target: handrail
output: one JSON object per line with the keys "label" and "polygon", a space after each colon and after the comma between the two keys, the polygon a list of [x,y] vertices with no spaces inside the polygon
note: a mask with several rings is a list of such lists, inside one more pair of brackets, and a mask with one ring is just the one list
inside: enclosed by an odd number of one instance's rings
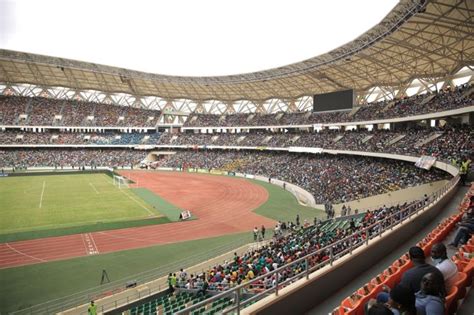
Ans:
{"label": "handrail", "polygon": [[[188,307],[176,313],[178,315],[186,315],[212,302],[224,297],[231,297],[235,299],[234,304],[222,311],[225,314],[232,312],[239,314],[241,309],[258,298],[266,296],[271,293],[279,294],[280,289],[305,277],[308,281],[310,273],[328,265],[333,265],[334,261],[351,252],[364,244],[368,246],[369,240],[382,237],[385,232],[392,229],[397,225],[402,223],[422,211],[428,206],[435,203],[459,182],[459,176],[456,176],[445,185],[437,191],[429,196],[428,200],[418,200],[421,206],[410,211],[412,206],[416,206],[416,201],[409,205],[407,209],[403,209],[398,212],[387,217],[382,220],[371,225],[329,245],[270,272],[260,276],[250,281],[213,296],[208,299]],[[275,275],[276,284],[246,301],[242,301],[242,292],[246,291],[256,283],[272,276]],[[294,275],[286,279],[282,283],[280,280],[282,271],[291,270],[293,266],[304,267],[301,272]],[[329,252],[329,259],[311,267],[311,259],[322,253],[326,253]],[[333,253],[333,249],[339,244],[348,242],[351,245],[340,252]],[[361,235],[366,235],[365,240]],[[355,244],[354,239],[358,240]]]}
{"label": "handrail", "polygon": [[[104,296],[108,294],[121,292],[125,290],[125,284],[129,281],[133,281],[138,285],[150,282],[166,275],[172,270],[175,270],[177,265],[186,268],[193,266],[198,261],[203,261],[219,254],[224,254],[240,246],[247,244],[246,238],[239,238],[234,242],[222,246],[218,246],[203,253],[198,254],[191,257],[149,270],[122,278],[103,285],[91,288],[63,297],[52,300],[10,313],[15,315],[26,314],[50,314],[72,308],[90,301]],[[158,290],[150,291],[150,295],[155,294],[163,289],[158,286]],[[146,295],[140,295],[141,299]]]}
{"label": "handrail", "polygon": [[[26,314],[51,313],[69,309],[88,302],[92,299],[103,296],[104,293],[115,293],[124,291],[124,284],[128,281],[136,281],[137,284],[142,284],[159,278],[167,274],[172,270],[175,270],[177,265],[183,266],[183,268],[188,267],[191,262],[197,259],[205,259],[211,257],[210,252],[214,254],[219,253],[226,253],[238,247],[236,244],[244,245],[241,239],[229,245],[218,247],[208,252],[193,256],[192,259],[188,259],[172,263],[162,267],[150,270],[123,278],[101,286],[92,288],[64,297],[49,301],[24,309],[10,313],[15,315]],[[106,311],[114,309],[119,306],[127,304],[136,300],[136,294],[131,294],[126,298],[115,300],[112,302],[102,305],[102,311]],[[429,196],[429,202],[436,201],[459,180],[459,175],[451,179],[447,184]],[[161,291],[159,287],[158,290],[148,291],[148,294],[139,295],[139,299],[156,294]],[[330,263],[333,263],[335,257],[332,257]],[[231,289],[232,293],[235,290]],[[247,284],[241,286],[249,285]]]}
{"label": "handrail", "polygon": [[[394,228],[397,224],[402,223],[424,209],[428,205],[435,203],[454,186],[459,182],[459,176],[456,176],[442,187],[430,195],[424,200],[415,199],[410,201],[409,208],[418,202],[423,202],[422,206],[408,212],[406,216],[401,216],[400,220],[394,219],[399,215],[407,211],[407,208],[402,210],[385,218],[382,222],[378,222],[371,225],[321,249],[264,275],[258,277],[249,282],[229,289],[215,295],[209,299],[193,305],[177,313],[178,314],[187,314],[220,298],[230,296],[240,303],[226,309],[224,313],[233,312],[239,313],[243,306],[266,296],[271,293],[278,295],[278,291],[284,286],[304,277],[309,280],[309,274],[328,265],[332,266],[335,261],[345,255],[351,253],[357,248],[364,244],[368,246],[368,241],[377,237],[382,237],[383,233]],[[310,266],[310,268],[306,268],[300,273],[282,282],[278,282],[278,276],[276,277],[277,281],[277,285],[257,294],[249,299],[242,301],[242,295],[250,286],[254,286],[255,283],[265,278],[297,264],[301,264],[303,261],[305,266]],[[158,292],[145,291],[147,292],[138,295],[132,294],[101,305],[99,310],[103,313],[129,304],[150,296],[157,294]],[[329,251],[330,255],[328,260],[313,266],[310,265],[309,260],[324,251]],[[351,242],[354,236],[360,238],[362,234],[376,228],[376,234],[368,233],[370,236],[363,241],[355,243]],[[350,241],[351,246],[340,252],[334,253],[332,247],[347,241]],[[87,314],[86,310],[80,314]]]}

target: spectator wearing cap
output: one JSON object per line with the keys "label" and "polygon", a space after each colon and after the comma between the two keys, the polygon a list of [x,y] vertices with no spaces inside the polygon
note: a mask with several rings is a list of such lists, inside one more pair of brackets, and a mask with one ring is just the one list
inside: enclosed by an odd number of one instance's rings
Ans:
{"label": "spectator wearing cap", "polygon": [[393,314],[397,315],[401,314],[402,315],[417,315],[415,304],[415,295],[413,291],[409,287],[399,284],[390,291],[390,296],[388,301],[388,305]]}
{"label": "spectator wearing cap", "polygon": [[394,313],[384,304],[378,303],[374,303],[368,307],[368,309],[366,313],[368,315],[393,315]]}
{"label": "spectator wearing cap", "polygon": [[398,284],[389,292],[382,292],[377,295],[377,299],[376,303],[380,304],[384,304],[389,307],[390,311],[395,315],[417,315],[417,311],[415,305],[415,295],[413,291],[408,287],[404,285]]}
{"label": "spectator wearing cap", "polygon": [[436,267],[429,264],[425,262],[425,256],[423,250],[418,246],[414,246],[409,249],[409,257],[412,262],[414,266],[403,274],[400,284],[404,285],[411,289],[413,293],[414,292],[418,292],[420,289],[421,280],[423,276],[429,273],[433,273],[435,277],[439,277],[439,279],[442,284],[442,288],[443,296],[446,292],[444,285],[444,278],[442,273]]}

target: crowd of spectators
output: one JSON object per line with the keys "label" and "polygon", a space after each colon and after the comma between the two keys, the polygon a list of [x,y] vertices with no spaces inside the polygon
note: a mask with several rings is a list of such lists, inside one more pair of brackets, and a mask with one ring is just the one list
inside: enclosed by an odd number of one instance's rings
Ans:
{"label": "crowd of spectators", "polygon": [[108,132],[82,133],[47,131],[43,132],[27,132],[15,130],[0,131],[0,144],[87,144],[120,145],[145,144],[156,145],[218,146],[261,147],[287,148],[292,147],[314,147],[326,149],[372,152],[381,152],[413,156],[429,155],[444,160],[449,160],[464,157],[472,157],[474,150],[473,129],[466,125],[457,126],[433,127],[412,127],[405,130],[376,130],[370,131],[363,129],[348,131],[344,131],[325,129],[318,132],[295,132],[279,133],[267,131],[259,131],[247,133],[219,133],[211,134],[189,133],[130,133]]}
{"label": "crowd of spectators", "polygon": [[20,115],[25,113],[27,104],[28,104],[29,98],[25,97],[12,97],[0,96],[0,124],[5,125],[19,125],[19,119]]}
{"label": "crowd of spectators", "polygon": [[217,169],[264,176],[273,178],[296,184],[313,194],[317,204],[336,203],[342,203],[421,184],[447,178],[447,174],[435,169],[428,171],[418,168],[409,163],[400,161],[363,157],[304,154],[254,151],[234,151],[190,150],[188,151],[179,151],[165,162],[163,166],[168,167],[192,167],[208,169]]}
{"label": "crowd of spectators", "polygon": [[[309,269],[313,271],[323,267],[330,261],[351,253],[354,248],[379,235],[380,232],[407,218],[413,213],[429,204],[429,196],[420,200],[388,207],[383,206],[372,211],[337,222],[330,220],[322,222],[315,218],[313,225],[300,225],[298,215],[296,224],[278,222],[275,231],[283,227],[283,232],[275,233],[270,241],[258,248],[247,251],[240,255],[235,252],[233,258],[212,266],[196,275],[190,275],[182,268],[169,288],[173,292],[175,287],[204,293],[208,290],[223,291],[241,284],[249,284],[242,289],[241,293],[252,295],[277,286],[281,288],[299,279]],[[466,281],[462,282],[463,274],[459,273],[457,263],[449,258],[446,247],[443,243],[437,242],[427,248],[424,240],[417,245],[413,246],[389,268],[369,282],[371,286],[366,285],[346,299],[353,300],[356,310],[369,314],[425,314],[442,315],[452,311],[448,296],[466,285]],[[368,295],[376,286],[373,281],[384,285],[375,298],[360,305],[356,304],[362,296],[361,289]],[[463,217],[463,221],[472,219],[473,207],[472,195],[469,206]],[[352,310],[342,303],[339,312]],[[258,230],[256,226],[253,232],[255,241]],[[394,268],[396,263],[396,269],[403,270],[398,276]],[[393,282],[381,282],[385,279],[394,279]],[[306,260],[297,261],[305,256]],[[264,235],[264,226],[260,232]],[[426,259],[431,255],[430,262]]]}
{"label": "crowd of spectators", "polygon": [[386,101],[369,104],[362,106],[356,111],[348,110],[344,111],[322,112],[277,113],[271,114],[256,114],[252,113],[248,114],[223,115],[201,114],[194,114],[190,116],[184,125],[186,127],[213,127],[276,126],[299,125],[322,124],[344,122],[356,122],[412,116],[460,108],[473,105],[472,92],[469,93],[471,86],[467,84],[457,87],[453,90],[444,90],[437,92],[423,94],[390,101]]}
{"label": "crowd of spectators", "polygon": [[0,132],[0,145],[35,145],[39,144],[58,145],[82,145],[87,144],[94,145],[130,145],[151,144],[155,144],[159,141],[160,133],[120,133],[116,132],[90,133],[55,132],[26,132],[12,131],[8,131]]}
{"label": "crowd of spectators", "polygon": [[474,145],[473,140],[474,132],[470,126],[464,125],[459,126],[455,125],[442,128],[420,127],[412,127],[405,130],[378,130],[368,131],[364,129],[349,131],[344,131],[325,129],[319,132],[298,132],[278,133],[267,131],[262,131],[247,133],[226,133],[204,134],[187,133],[177,134],[164,134],[160,139],[159,144],[168,145],[192,145],[241,146],[266,147],[315,147],[327,149],[373,152],[382,152],[414,156],[426,155],[435,156],[444,160],[448,160],[462,156],[472,156],[474,152]]}
{"label": "crowd of spectators", "polygon": [[[249,293],[255,293],[261,290],[275,287],[277,282],[281,284],[285,281],[306,270],[308,267],[312,268],[330,259],[331,253],[333,257],[342,256],[350,246],[359,246],[368,238],[373,237],[382,229],[406,217],[411,213],[423,206],[423,202],[416,201],[389,207],[384,206],[372,211],[368,211],[363,215],[342,221],[336,224],[331,220],[323,222],[315,219],[313,225],[302,225],[298,222],[291,222],[287,224],[283,222],[278,222],[275,230],[283,230],[274,235],[270,242],[258,248],[239,255],[235,252],[233,259],[211,267],[200,274],[189,275],[182,268],[177,276],[177,286],[190,290],[201,288],[205,283],[209,290],[225,290],[240,284],[246,283],[257,277],[270,274],[261,280],[254,282],[249,289]],[[303,262],[299,264],[289,264],[300,258],[319,251],[308,259],[309,266]],[[285,266],[277,273],[268,273]]]}
{"label": "crowd of spectators", "polygon": [[[459,108],[472,105],[472,93],[465,95],[472,86],[464,85],[452,90],[445,90],[434,93],[423,94],[392,101],[387,101],[364,105],[357,110],[352,110],[328,112],[309,112],[287,113],[282,112],[270,114],[251,113],[245,114],[191,114],[183,126],[190,127],[272,126],[323,124],[324,123],[351,122],[411,116]],[[156,125],[161,111],[97,103],[37,97],[7,96],[0,96],[0,123],[4,125],[63,126],[135,127],[152,127]]]}
{"label": "crowd of spectators", "polygon": [[53,126],[86,126],[109,127],[153,127],[157,124],[161,111],[145,109],[90,102],[84,102],[73,100],[66,100],[38,97],[6,96],[0,96],[0,124],[5,125]]}
{"label": "crowd of spectators", "polygon": [[4,149],[0,149],[0,167],[5,168],[52,167],[70,167],[79,168],[84,166],[131,167],[141,162],[146,157],[147,152],[130,149],[75,149],[71,148],[65,149]]}

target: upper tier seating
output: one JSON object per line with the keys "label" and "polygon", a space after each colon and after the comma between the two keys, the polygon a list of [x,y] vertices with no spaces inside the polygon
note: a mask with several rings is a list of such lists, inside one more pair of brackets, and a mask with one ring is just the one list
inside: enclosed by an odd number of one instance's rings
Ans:
{"label": "upper tier seating", "polygon": [[47,126],[54,126],[77,127],[82,126],[105,127],[154,127],[157,123],[161,113],[160,111],[96,103],[54,99],[40,97],[0,96],[0,125]]}
{"label": "upper tier seating", "polygon": [[369,104],[362,106],[353,116],[350,110],[346,111],[313,113],[306,112],[302,113],[296,113],[254,114],[219,115],[205,114],[192,114],[183,126],[188,127],[211,127],[266,126],[300,125],[321,124],[344,122],[353,122],[404,117],[426,114],[460,108],[473,105],[472,91],[468,96],[466,93],[472,87],[469,85],[458,86],[454,91],[449,90],[431,94],[417,95],[399,100],[380,102],[373,104]]}

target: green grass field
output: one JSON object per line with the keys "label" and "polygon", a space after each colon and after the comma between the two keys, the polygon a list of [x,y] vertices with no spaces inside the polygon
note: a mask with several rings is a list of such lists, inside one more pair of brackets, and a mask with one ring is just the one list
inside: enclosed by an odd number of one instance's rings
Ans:
{"label": "green grass field", "polygon": [[269,198],[265,204],[254,210],[255,213],[272,219],[286,222],[291,221],[295,222],[296,218],[296,215],[299,215],[302,224],[305,219],[312,223],[315,217],[322,219],[326,218],[324,210],[317,209],[300,205],[292,194],[278,186],[261,181],[255,180],[249,180],[253,183],[264,187],[269,192]]}
{"label": "green grass field", "polygon": [[70,175],[30,176],[9,177],[0,179],[0,215],[2,219],[0,223],[0,234],[7,234],[83,226],[100,223],[100,224],[156,218],[163,216],[155,208],[138,196],[130,189],[120,189],[112,184],[112,179],[104,174],[75,174]]}
{"label": "green grass field", "polygon": [[25,308],[51,300],[77,293],[90,288],[99,287],[103,268],[107,271],[110,281],[117,281],[122,284],[131,279],[135,279],[133,275],[154,269],[157,276],[164,275],[171,271],[177,271],[182,267],[190,266],[227,252],[237,247],[252,241],[252,236],[249,232],[165,245],[161,245],[144,248],[83,257],[73,259],[37,264],[5,269],[0,269],[0,314],[7,314],[13,311]]}
{"label": "green grass field", "polygon": [[[0,314],[6,313],[51,300],[67,296],[84,290],[99,285],[102,269],[106,269],[112,281],[133,279],[136,274],[160,267],[159,274],[166,274],[171,271],[176,271],[182,266],[187,266],[201,262],[241,245],[252,241],[252,232],[248,232],[173,244],[163,245],[78,258],[67,260],[4,269],[0,269],[0,281],[2,285],[0,289]],[[286,221],[295,219],[296,214],[300,214],[301,220],[324,216],[324,211],[302,206],[298,204],[294,196],[279,187],[260,181],[251,182],[265,187],[269,193],[269,199],[254,212],[258,214],[278,220]],[[155,198],[145,191],[137,193],[149,204],[165,209],[164,213],[168,216],[167,211],[173,211],[173,206]],[[36,183],[42,185],[42,181],[39,176],[34,179]],[[112,180],[105,175],[100,175],[107,182]],[[0,199],[4,191],[3,183],[0,192]],[[34,205],[40,201],[37,199]]]}

